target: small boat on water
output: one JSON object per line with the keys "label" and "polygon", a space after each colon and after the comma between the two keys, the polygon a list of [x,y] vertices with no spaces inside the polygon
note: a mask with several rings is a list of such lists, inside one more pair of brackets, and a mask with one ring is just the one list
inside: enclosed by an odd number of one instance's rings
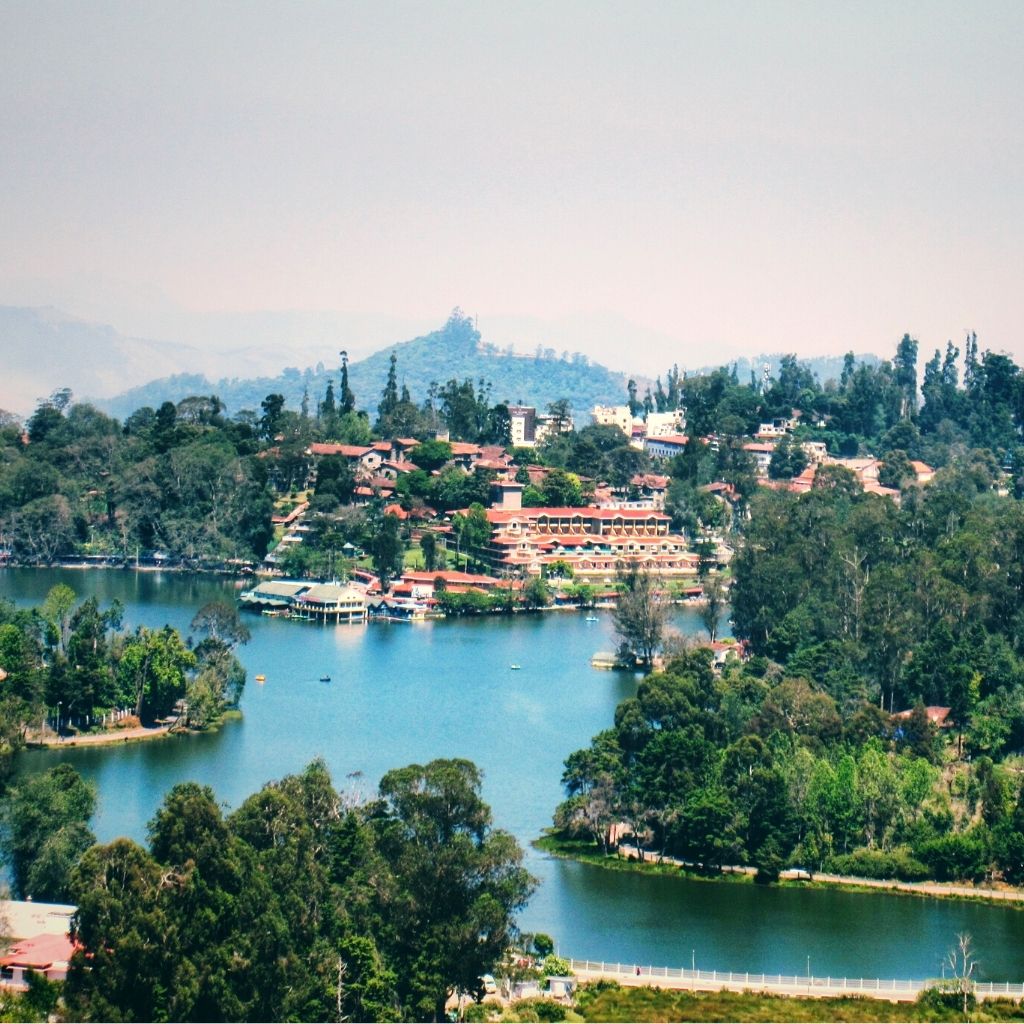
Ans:
{"label": "small boat on water", "polygon": [[590,622],[596,622],[600,619],[595,615],[589,615],[585,617],[585,621]]}
{"label": "small boat on water", "polygon": [[521,665],[517,663],[513,663],[509,665],[510,670],[519,670],[521,669]]}
{"label": "small boat on water", "polygon": [[254,677],[256,682],[261,683],[265,682],[266,677],[262,674],[259,674]]}
{"label": "small boat on water", "polygon": [[331,676],[329,675],[323,675],[319,678],[321,682],[330,682],[331,680]]}

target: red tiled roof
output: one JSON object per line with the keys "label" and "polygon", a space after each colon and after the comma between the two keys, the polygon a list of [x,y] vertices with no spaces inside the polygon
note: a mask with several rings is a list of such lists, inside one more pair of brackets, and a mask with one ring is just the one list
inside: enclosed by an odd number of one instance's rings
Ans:
{"label": "red tiled roof", "polygon": [[653,489],[664,489],[669,485],[670,477],[658,474],[637,474],[631,479],[631,484],[635,486],[644,486]]}
{"label": "red tiled roof", "polygon": [[[949,707],[937,706],[928,706],[924,709],[928,718],[933,724],[941,727],[947,724],[947,720],[951,710]],[[893,717],[897,719],[909,719],[913,713],[913,709],[909,709],[896,713]]]}
{"label": "red tiled roof", "polygon": [[645,521],[649,519],[666,522],[670,521],[670,517],[658,511],[642,509],[612,509],[589,506],[580,507],[527,507],[520,510],[507,510],[487,509],[488,520],[493,523],[507,522],[512,519],[537,519],[543,516],[550,518],[565,518],[578,517],[582,520],[591,519],[610,521],[620,517],[623,521]]}
{"label": "red tiled roof", "polygon": [[43,971],[55,963],[65,963],[70,960],[75,947],[69,936],[63,935],[42,934],[16,943],[6,955],[0,959],[1,965],[25,967]]}
{"label": "red tiled roof", "polygon": [[444,580],[446,584],[456,584],[486,586],[494,586],[499,582],[496,578],[484,575],[464,573],[460,571],[441,570],[433,572],[422,572],[416,571],[402,573],[402,580],[412,583],[433,583],[435,579],[440,578]]}
{"label": "red tiled roof", "polygon": [[358,458],[372,451],[373,447],[341,444],[325,443],[314,443],[310,445],[310,452],[314,455],[327,455],[338,454],[343,455],[349,458]]}
{"label": "red tiled roof", "polygon": [[302,502],[286,515],[272,515],[272,522],[276,524],[286,525],[296,520],[309,508],[309,502]]}
{"label": "red tiled roof", "polygon": [[868,480],[863,483],[863,488],[866,493],[875,494],[896,499],[900,498],[900,490],[884,486],[872,480]]}

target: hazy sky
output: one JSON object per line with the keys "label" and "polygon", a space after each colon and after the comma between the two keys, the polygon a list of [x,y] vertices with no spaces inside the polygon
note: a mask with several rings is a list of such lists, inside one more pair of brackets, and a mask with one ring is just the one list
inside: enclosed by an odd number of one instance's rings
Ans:
{"label": "hazy sky", "polygon": [[982,345],[1024,356],[1024,57],[1024,2],[603,3],[200,3],[2,2],[0,10],[0,303],[53,302],[140,332],[159,311],[339,310],[437,326],[455,303],[477,316],[485,337],[583,349],[621,368],[658,369],[673,360],[694,366],[733,354],[776,350],[889,352],[905,330],[929,349],[974,328]]}

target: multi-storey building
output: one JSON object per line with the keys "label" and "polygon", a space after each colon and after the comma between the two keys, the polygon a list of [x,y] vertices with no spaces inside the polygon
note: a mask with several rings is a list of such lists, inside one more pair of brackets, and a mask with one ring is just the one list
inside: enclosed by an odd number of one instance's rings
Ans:
{"label": "multi-storey building", "polygon": [[486,512],[492,530],[487,555],[495,571],[539,574],[545,566],[561,561],[571,566],[577,577],[610,578],[621,568],[634,564],[659,576],[673,578],[694,576],[698,557],[688,551],[686,537],[670,532],[671,517],[655,510],[613,509],[588,506],[559,508],[494,508]]}
{"label": "multi-storey building", "polygon": [[536,434],[537,418],[535,407],[521,406],[509,406],[510,424],[510,436],[512,446],[531,447],[537,442]]}
{"label": "multi-storey building", "polygon": [[634,418],[628,405],[610,406],[597,405],[593,407],[591,415],[594,423],[598,425],[617,426],[627,438],[631,437]]}
{"label": "multi-storey building", "polygon": [[545,440],[553,432],[571,432],[574,428],[572,417],[564,418],[559,424],[553,416],[538,415],[535,407],[521,406],[509,406],[510,422],[510,437],[512,446],[533,447]]}
{"label": "multi-storey building", "polygon": [[681,433],[685,428],[685,412],[681,409],[667,412],[651,412],[647,414],[645,422],[645,438],[655,438],[669,436]]}

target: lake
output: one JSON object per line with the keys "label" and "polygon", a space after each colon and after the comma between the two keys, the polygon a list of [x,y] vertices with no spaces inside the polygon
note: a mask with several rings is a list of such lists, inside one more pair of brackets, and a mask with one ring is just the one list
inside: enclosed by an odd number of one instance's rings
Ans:
{"label": "lake", "polygon": [[[564,758],[611,724],[616,703],[635,692],[636,675],[591,669],[592,653],[615,648],[609,611],[590,624],[582,612],[560,611],[531,615],[431,622],[325,626],[246,614],[253,640],[238,652],[250,675],[242,701],[243,716],[212,735],[111,747],[23,753],[18,772],[37,772],[65,759],[99,786],[99,808],[92,827],[103,842],[123,834],[144,842],[146,826],[170,786],[186,779],[208,784],[229,809],[268,781],[299,770],[314,757],[324,757],[338,786],[371,795],[380,776],[391,768],[441,757],[469,757],[484,771],[484,795],[493,808],[495,824],[516,834],[541,885],[519,920],[523,929],[551,933],[563,955],[649,964],[758,972],[805,973],[808,959],[814,975],[918,978],[939,975],[942,958],[960,931],[972,933],[985,980],[1024,980],[1024,912],[1007,907],[885,894],[861,894],[818,889],[770,888],[621,873],[549,858],[528,846],[550,823],[552,810],[563,797],[560,781]],[[51,585],[65,581],[80,596],[124,603],[126,627],[172,625],[185,632],[196,610],[211,599],[235,599],[237,583],[219,578],[153,572],[0,569],[0,595],[24,605],[40,605]],[[683,608],[676,615],[676,628],[698,635],[702,630],[694,611]]]}

